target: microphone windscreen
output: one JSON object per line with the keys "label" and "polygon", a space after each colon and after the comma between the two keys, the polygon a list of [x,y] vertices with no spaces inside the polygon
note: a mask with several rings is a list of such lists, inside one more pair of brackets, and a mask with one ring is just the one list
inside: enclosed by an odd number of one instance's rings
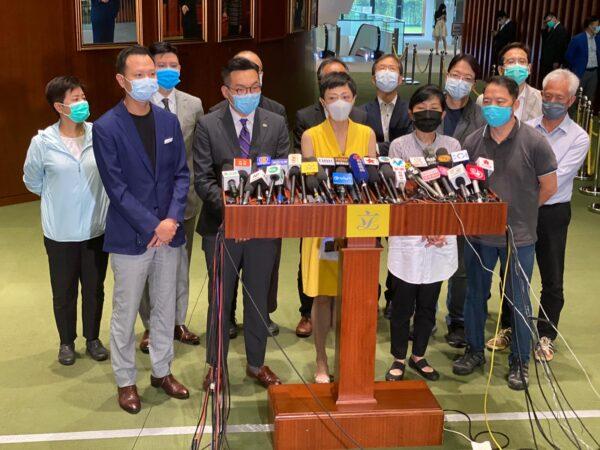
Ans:
{"label": "microphone windscreen", "polygon": [[291,166],[288,171],[287,173],[289,178],[290,177],[294,176],[299,177],[301,173],[300,168],[299,166]]}
{"label": "microphone windscreen", "polygon": [[252,183],[247,183],[244,189],[245,194],[246,192],[250,194],[251,195],[254,193],[255,189],[255,185]]}
{"label": "microphone windscreen", "polygon": [[233,164],[230,162],[225,162],[222,166],[222,171],[228,171],[233,170]]}
{"label": "microphone windscreen", "polygon": [[349,157],[349,163],[350,169],[353,175],[356,182],[360,184],[367,182],[369,178],[366,170],[364,164],[361,159],[357,154],[354,154]]}
{"label": "microphone windscreen", "polygon": [[377,166],[371,165],[366,165],[366,170],[367,170],[369,183],[376,183],[379,181],[378,168]]}
{"label": "microphone windscreen", "polygon": [[307,177],[306,175],[306,188],[310,191],[312,192],[319,188],[319,182],[316,176],[312,175],[308,175]]}
{"label": "microphone windscreen", "polygon": [[239,171],[238,171],[240,178],[241,181],[242,179],[245,183],[248,180],[249,176],[249,175],[246,171],[242,170],[241,170]]}
{"label": "microphone windscreen", "polygon": [[347,167],[343,166],[338,166],[335,168],[335,172],[340,173],[348,173],[348,171]]}
{"label": "microphone windscreen", "polygon": [[449,153],[447,149],[443,147],[441,147],[436,150],[436,156],[445,155],[449,155]]}
{"label": "microphone windscreen", "polygon": [[326,173],[322,166],[319,166],[319,170],[317,174],[317,178],[319,182],[326,182],[328,178]]}
{"label": "microphone windscreen", "polygon": [[391,166],[386,164],[380,166],[380,170],[383,175],[387,179],[395,180],[395,173]]}

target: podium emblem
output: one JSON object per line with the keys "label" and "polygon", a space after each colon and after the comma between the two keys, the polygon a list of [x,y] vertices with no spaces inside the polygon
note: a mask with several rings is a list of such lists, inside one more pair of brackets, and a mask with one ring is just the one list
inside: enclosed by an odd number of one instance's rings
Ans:
{"label": "podium emblem", "polygon": [[347,205],[346,237],[383,237],[389,235],[390,211],[390,205]]}

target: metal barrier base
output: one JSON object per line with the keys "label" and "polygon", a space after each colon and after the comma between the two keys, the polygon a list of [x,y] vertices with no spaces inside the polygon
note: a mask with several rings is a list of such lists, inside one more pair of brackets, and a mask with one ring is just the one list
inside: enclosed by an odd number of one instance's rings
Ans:
{"label": "metal barrier base", "polygon": [[593,203],[588,206],[588,211],[589,211],[593,213],[600,214],[600,203]]}
{"label": "metal barrier base", "polygon": [[575,176],[575,179],[578,180],[583,181],[587,181],[591,179],[593,177],[589,175],[583,175],[579,174]]}
{"label": "metal barrier base", "polygon": [[579,192],[582,194],[590,196],[596,196],[594,197],[600,196],[600,187],[597,187],[593,185],[588,185],[590,186],[583,186],[579,188]]}
{"label": "metal barrier base", "polygon": [[405,85],[417,85],[421,83],[417,80],[413,80],[412,78],[408,77],[406,78],[404,78],[403,83]]}

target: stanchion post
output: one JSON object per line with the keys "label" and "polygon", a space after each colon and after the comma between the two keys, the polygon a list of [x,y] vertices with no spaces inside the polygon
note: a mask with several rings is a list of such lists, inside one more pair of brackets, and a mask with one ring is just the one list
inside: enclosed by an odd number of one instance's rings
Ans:
{"label": "stanchion post", "polygon": [[[583,95],[581,105],[582,106],[580,116],[580,126],[587,132],[589,129],[589,118],[591,111],[591,101],[588,101],[587,96]],[[590,176],[588,172],[587,155],[584,161],[575,178],[579,180],[589,180]],[[590,143],[592,138],[590,134]]]}
{"label": "stanchion post", "polygon": [[[599,168],[600,160],[600,136],[596,144],[596,150],[595,154],[593,183],[591,185],[580,187],[579,192],[585,195],[592,196],[600,196],[600,172]],[[592,141],[593,131],[593,118],[592,116],[590,123],[592,126],[587,129],[590,130],[590,142]],[[590,168],[588,163],[588,168],[587,173],[590,174]],[[599,133],[600,131],[600,121],[599,123]],[[589,150],[591,153],[591,144]]]}
{"label": "stanchion post", "polygon": [[443,75],[444,70],[444,66],[445,52],[443,51],[441,52],[440,53],[440,60],[439,75],[438,86],[441,90],[442,89]]}
{"label": "stanchion post", "polygon": [[398,50],[399,34],[399,30],[398,28],[394,28],[394,31],[392,37],[392,53],[398,55]]}
{"label": "stanchion post", "polygon": [[[406,42],[403,53],[404,63],[403,65],[405,73],[408,73],[408,56],[409,44],[407,43]],[[405,78],[405,83],[407,80]],[[407,81],[412,81],[413,80],[409,80]]]}
{"label": "stanchion post", "polygon": [[415,76],[416,61],[417,53],[417,44],[413,44],[413,57],[412,62],[411,79],[411,83],[414,84],[416,83]]}
{"label": "stanchion post", "polygon": [[577,104],[576,119],[576,123],[581,126],[581,113],[583,97],[583,88],[579,86],[577,96]]}
{"label": "stanchion post", "polygon": [[427,84],[431,84],[432,78],[432,74],[433,54],[434,49],[430,49],[430,52],[428,58],[428,79]]}

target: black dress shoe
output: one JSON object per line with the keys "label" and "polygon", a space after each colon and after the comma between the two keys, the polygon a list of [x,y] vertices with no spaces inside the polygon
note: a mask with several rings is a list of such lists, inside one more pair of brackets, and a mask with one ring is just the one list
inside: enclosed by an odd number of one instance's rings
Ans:
{"label": "black dress shoe", "polygon": [[61,344],[59,349],[58,358],[58,362],[63,365],[69,366],[75,364],[75,357],[74,344],[73,343],[69,344]]}
{"label": "black dress shoe", "polygon": [[108,359],[109,354],[108,350],[104,347],[102,343],[98,338],[94,340],[88,341],[86,343],[86,353],[93,359],[97,361],[103,361]]}
{"label": "black dress shoe", "polygon": [[269,319],[268,329],[269,331],[269,335],[275,336],[278,335],[280,330],[278,324],[277,324]]}
{"label": "black dress shoe", "polygon": [[465,331],[463,326],[457,326],[459,325],[453,326],[452,325],[448,327],[448,332],[445,336],[446,341],[451,347],[458,348],[462,348],[466,347]]}
{"label": "black dress shoe", "polygon": [[233,339],[237,338],[239,329],[237,322],[235,320],[231,320],[230,322],[229,329],[229,339]]}

